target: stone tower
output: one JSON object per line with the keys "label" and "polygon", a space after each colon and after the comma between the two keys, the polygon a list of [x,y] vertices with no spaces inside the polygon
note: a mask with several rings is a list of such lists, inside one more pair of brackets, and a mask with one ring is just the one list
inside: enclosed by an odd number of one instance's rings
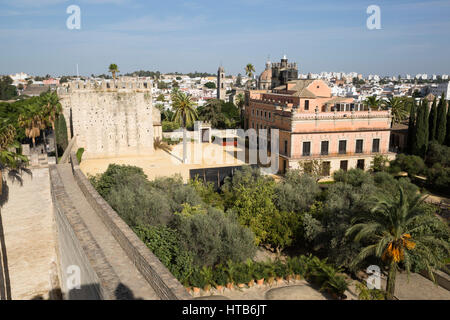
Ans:
{"label": "stone tower", "polygon": [[221,100],[225,100],[226,92],[224,80],[225,80],[225,72],[223,67],[221,65],[218,70],[217,77],[217,99]]}
{"label": "stone tower", "polygon": [[279,86],[285,85],[289,81],[298,79],[298,68],[297,63],[288,63],[288,58],[284,55],[280,63],[272,63],[272,76],[271,80],[272,84],[272,89]]}
{"label": "stone tower", "polygon": [[160,113],[152,104],[152,82],[118,79],[115,84],[109,81],[95,82],[71,81],[66,86],[58,88],[58,95],[62,98],[61,103],[64,115],[68,122],[68,130],[73,126],[73,132],[77,139],[77,146],[85,149],[84,158],[89,159],[153,154],[154,150],[153,143],[154,139],[162,136]]}

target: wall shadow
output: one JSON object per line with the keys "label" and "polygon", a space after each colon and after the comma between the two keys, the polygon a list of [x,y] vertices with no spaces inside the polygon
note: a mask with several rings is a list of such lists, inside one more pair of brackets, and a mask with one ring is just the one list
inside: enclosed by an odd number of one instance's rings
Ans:
{"label": "wall shadow", "polygon": [[[101,300],[101,289],[99,284],[91,284],[87,285],[83,285],[78,289],[71,289],[68,294],[66,298],[68,300]],[[142,298],[138,298],[134,296],[133,292],[124,284],[120,283],[114,291],[114,300],[143,300]],[[48,294],[49,300],[63,300],[63,295],[60,289],[59,288],[51,290]],[[30,300],[47,300],[41,295],[36,295]]]}
{"label": "wall shadow", "polygon": [[2,192],[0,195],[0,300],[10,300],[11,298],[10,276],[9,275],[8,264],[4,234],[3,226],[2,215],[1,209],[8,200],[9,196],[9,188],[6,182],[2,180]]}

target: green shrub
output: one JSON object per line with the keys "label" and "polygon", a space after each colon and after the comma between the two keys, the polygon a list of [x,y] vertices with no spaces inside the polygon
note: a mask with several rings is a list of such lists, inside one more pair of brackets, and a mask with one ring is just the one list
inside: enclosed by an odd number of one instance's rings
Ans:
{"label": "green shrub", "polygon": [[178,215],[174,222],[174,226],[178,231],[183,240],[184,245],[186,250],[192,252],[195,258],[195,263],[199,265],[206,265],[210,266],[224,262],[230,259],[234,261],[243,261],[248,258],[253,258],[256,251],[254,244],[254,236],[250,230],[240,225],[235,216],[231,213],[227,213],[210,207],[206,210],[206,214],[195,214],[190,216]]}
{"label": "green shrub", "polygon": [[99,193],[104,199],[109,194],[112,188],[123,183],[125,181],[137,179],[143,183],[147,182],[147,177],[144,173],[142,168],[133,166],[110,164],[107,169],[103,174],[91,178],[91,182],[96,189]]}
{"label": "green shrub", "polygon": [[173,275],[183,283],[185,283],[190,278],[192,273],[194,270],[192,254],[184,250],[180,244],[181,239],[176,231],[165,226],[139,226],[134,229],[136,234],[170,271]]}
{"label": "green shrub", "polygon": [[253,275],[256,280],[261,280],[259,279],[267,278],[267,271],[266,264],[262,262],[255,262],[254,268]]}
{"label": "green shrub", "polygon": [[307,271],[308,265],[305,256],[295,256],[297,257],[293,257],[289,258],[287,262],[288,264],[289,269],[293,274],[298,275],[305,277]]}
{"label": "green shrub", "polygon": [[370,183],[372,180],[371,174],[368,172],[364,171],[360,169],[351,169],[347,171],[340,170],[336,171],[333,175],[334,180],[337,182],[342,182],[346,184],[350,185],[353,187],[359,187],[365,183]]}
{"label": "green shrub", "polygon": [[79,148],[77,151],[76,155],[78,163],[81,163],[82,159],[82,156],[85,150],[83,149],[85,148]]}
{"label": "green shrub", "polygon": [[444,167],[450,167],[450,147],[443,145],[440,144],[435,141],[429,143],[427,154],[426,157],[426,162],[429,167],[433,166],[437,163]]}
{"label": "green shrub", "polygon": [[278,259],[274,263],[274,271],[276,276],[279,277],[283,278],[287,276],[288,274],[288,268],[286,264],[282,261]]}
{"label": "green shrub", "polygon": [[422,158],[418,157],[419,156],[412,155],[398,154],[395,160],[391,161],[390,165],[394,167],[398,167],[403,171],[407,172],[410,175],[418,175],[424,173],[426,169],[426,166]]}
{"label": "green shrub", "polygon": [[225,266],[222,264],[220,264],[216,266],[213,271],[213,281],[215,285],[225,286],[228,282],[229,281]]}
{"label": "green shrub", "polygon": [[283,181],[282,181],[275,186],[275,193],[274,200],[277,207],[280,211],[291,212],[301,212],[307,210],[314,202],[321,191],[319,186],[315,179],[306,174],[302,174],[300,170],[288,170]]}
{"label": "green shrub", "polygon": [[189,281],[190,286],[199,288],[203,288],[208,284],[202,272],[202,269],[197,267],[198,268],[194,268],[194,269],[190,276]]}
{"label": "green shrub", "polygon": [[233,276],[236,283],[237,284],[245,284],[249,282],[253,279],[253,276],[250,269],[248,264],[244,263],[239,263],[241,264],[237,264],[235,269],[234,276]]}
{"label": "green shrub", "polygon": [[275,266],[273,262],[269,261],[264,264],[264,272],[267,278],[275,277],[276,275]]}
{"label": "green shrub", "polygon": [[387,157],[379,154],[374,157],[371,163],[371,170],[374,172],[378,172],[385,171],[386,169],[386,165],[389,161]]}
{"label": "green shrub", "polygon": [[327,280],[322,284],[321,289],[322,290],[328,290],[332,292],[338,296],[338,298],[344,298],[345,296],[345,291],[348,290],[348,283],[344,275],[330,274]]}
{"label": "green shrub", "polygon": [[177,130],[180,129],[180,125],[176,122],[169,121],[165,120],[163,120],[162,123],[162,131],[165,132],[172,132]]}
{"label": "green shrub", "polygon": [[443,166],[439,163],[435,163],[432,168],[427,169],[427,183],[432,187],[430,188],[436,189],[443,193],[450,194],[450,169]]}
{"label": "green shrub", "polygon": [[205,284],[204,286],[209,285],[213,285],[214,283],[214,274],[212,268],[208,266],[203,266],[200,271],[200,273],[204,280]]}
{"label": "green shrub", "polygon": [[358,282],[357,284],[356,282],[356,287],[359,292],[359,300],[386,300],[386,294],[383,290],[375,289],[368,289],[366,285],[362,283]]}
{"label": "green shrub", "polygon": [[235,281],[235,279],[236,265],[238,265],[231,260],[228,260],[225,265],[224,267],[227,278],[228,283],[234,283]]}

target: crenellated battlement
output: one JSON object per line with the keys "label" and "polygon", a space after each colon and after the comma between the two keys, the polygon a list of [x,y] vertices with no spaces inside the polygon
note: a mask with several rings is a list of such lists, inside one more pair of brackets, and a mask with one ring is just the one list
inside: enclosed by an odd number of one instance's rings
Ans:
{"label": "crenellated battlement", "polygon": [[[298,67],[297,63],[287,63],[285,67],[289,69],[297,69]],[[272,63],[272,67],[275,68],[281,68],[285,66],[281,65],[283,64],[278,62],[276,63]]]}
{"label": "crenellated battlement", "polygon": [[114,80],[85,80],[87,81],[80,80],[76,80],[65,83],[57,88],[57,93],[60,95],[69,94],[73,92],[82,91],[107,92],[150,92],[153,84],[151,80],[146,80],[130,79],[121,78]]}

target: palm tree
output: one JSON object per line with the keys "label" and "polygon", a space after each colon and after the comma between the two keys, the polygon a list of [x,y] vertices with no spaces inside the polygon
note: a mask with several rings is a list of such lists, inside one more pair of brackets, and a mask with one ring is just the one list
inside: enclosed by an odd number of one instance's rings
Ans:
{"label": "palm tree", "polygon": [[378,100],[376,96],[369,96],[371,97],[367,97],[365,101],[363,103],[371,109],[375,109],[379,110],[379,109],[381,105],[381,101],[379,98]]}
{"label": "palm tree", "polygon": [[405,107],[405,103],[403,99],[399,97],[390,97],[387,101],[385,100],[382,101],[382,105],[388,109],[390,108],[393,119],[391,126],[395,123],[399,123],[404,120],[405,120],[408,114],[408,113]]}
{"label": "palm tree", "polygon": [[183,163],[186,163],[187,155],[187,150],[186,127],[192,124],[198,118],[197,113],[195,109],[195,104],[192,100],[191,97],[180,91],[176,89],[171,92],[172,107],[175,112],[173,119],[175,121],[181,125],[183,129]]}
{"label": "palm tree", "polygon": [[17,170],[20,170],[22,164],[28,163],[28,159],[24,156],[15,152],[20,147],[19,143],[15,141],[16,135],[16,131],[14,126],[4,121],[0,125],[0,199],[3,194],[3,171],[8,170],[13,177],[17,175]]}
{"label": "palm tree", "polygon": [[254,64],[248,63],[245,68],[245,72],[247,76],[251,78],[249,81],[250,83],[251,86],[253,82],[253,78],[255,70],[255,69],[253,65]]}
{"label": "palm tree", "polygon": [[[56,138],[55,123],[58,115],[62,113],[62,107],[58,95],[54,92],[48,92],[41,97],[43,112],[43,120],[50,123],[55,137],[55,147],[56,145]],[[58,153],[56,147],[56,159],[58,159]],[[45,139],[45,130],[44,132],[44,141]]]}
{"label": "palm tree", "polygon": [[35,139],[40,136],[40,130],[45,129],[46,125],[45,126],[44,114],[39,101],[34,101],[24,105],[21,113],[18,118],[18,122],[19,126],[25,129],[25,134],[27,137],[32,139],[33,144],[33,148],[35,148]]}
{"label": "palm tree", "polygon": [[118,66],[115,64],[110,64],[109,68],[109,72],[112,73],[113,79],[115,84],[116,77],[116,73],[117,73],[121,72],[118,70]]}
{"label": "palm tree", "polygon": [[413,254],[424,262],[431,277],[433,277],[430,265],[440,266],[444,264],[435,256],[436,248],[443,249],[448,255],[450,251],[450,245],[444,240],[436,237],[434,230],[441,227],[443,223],[435,216],[426,212],[420,207],[425,198],[419,194],[407,195],[400,185],[397,195],[380,194],[375,200],[371,212],[362,213],[360,217],[356,217],[352,220],[353,225],[346,231],[346,236],[354,236],[354,241],[370,244],[361,250],[352,265],[354,267],[368,257],[373,256],[380,258],[387,265],[388,271],[386,290],[388,299],[392,299],[395,291],[395,281],[399,263],[402,263],[409,275],[411,266],[411,255]]}

